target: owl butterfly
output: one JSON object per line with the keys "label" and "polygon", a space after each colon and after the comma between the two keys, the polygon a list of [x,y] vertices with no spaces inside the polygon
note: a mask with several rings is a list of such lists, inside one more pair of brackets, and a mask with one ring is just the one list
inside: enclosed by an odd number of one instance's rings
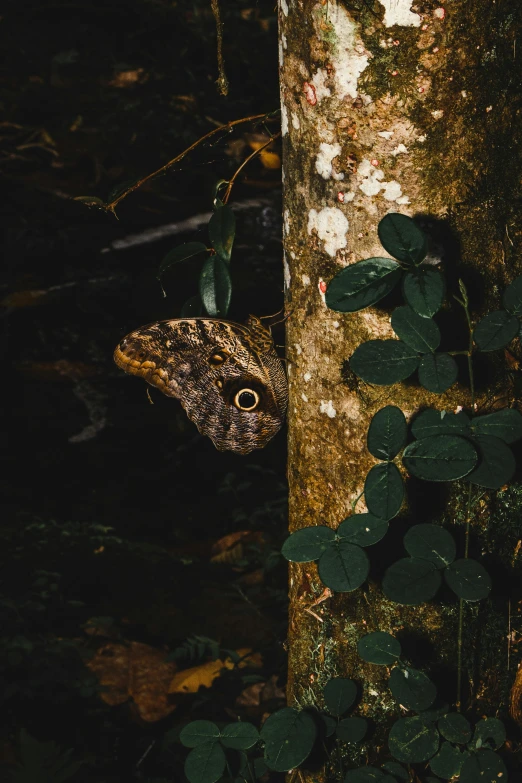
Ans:
{"label": "owl butterfly", "polygon": [[276,352],[270,331],[255,316],[250,316],[245,325],[211,318],[180,318],[153,323],[132,332],[121,341],[114,353],[115,363],[127,373],[141,377],[167,395],[179,399],[189,418],[194,422],[201,433],[209,436],[218,450],[229,450],[241,454],[263,447],[280,429],[284,421],[288,400],[288,386],[283,366]]}

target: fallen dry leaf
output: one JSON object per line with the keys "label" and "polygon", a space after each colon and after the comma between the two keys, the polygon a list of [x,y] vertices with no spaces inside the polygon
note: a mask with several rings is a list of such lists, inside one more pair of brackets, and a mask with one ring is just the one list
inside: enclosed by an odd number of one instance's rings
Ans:
{"label": "fallen dry leaf", "polygon": [[144,68],[138,68],[131,70],[126,70],[118,71],[111,81],[107,82],[109,86],[119,88],[127,88],[132,86],[137,83],[144,83],[148,78],[148,74],[144,74]]}
{"label": "fallen dry leaf", "polygon": [[177,707],[168,699],[168,687],[177,668],[175,663],[166,661],[166,652],[138,642],[131,642],[125,645],[120,643],[110,642],[97,650],[95,656],[86,664],[97,676],[104,689],[100,695],[103,701],[112,706],[118,705],[132,699],[141,719],[147,722],[155,722],[169,715]]}
{"label": "fallen dry leaf", "polygon": [[[231,670],[235,667],[231,658],[227,658],[224,662],[220,660],[212,661],[178,672],[171,681],[169,689],[169,693],[174,694],[181,694],[196,693],[201,686],[210,687],[215,679],[220,676],[221,671],[223,668]],[[238,664],[239,668],[250,666],[260,667],[263,663],[260,655],[247,649],[240,649],[236,651],[239,656],[247,656]]]}

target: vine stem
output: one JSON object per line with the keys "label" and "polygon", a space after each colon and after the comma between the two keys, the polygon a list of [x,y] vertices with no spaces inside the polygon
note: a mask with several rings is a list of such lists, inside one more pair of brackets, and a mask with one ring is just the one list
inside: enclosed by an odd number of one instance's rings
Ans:
{"label": "vine stem", "polygon": [[[469,301],[466,288],[462,280],[459,280],[459,287],[462,298],[462,300],[455,297],[464,310],[468,326],[469,334],[469,341],[467,354],[467,358],[470,387],[470,400],[472,412],[475,410],[475,390],[472,358],[473,356],[473,329],[469,307]],[[462,658],[463,636],[464,606],[464,602],[462,598],[459,601],[458,637],[457,646],[457,690],[456,707],[458,712],[461,712],[462,685]],[[471,482],[468,485],[468,494],[466,506],[464,559],[468,559],[469,555],[470,523],[471,517],[471,492],[472,494]]]}
{"label": "vine stem", "polygon": [[270,137],[268,141],[260,147],[252,152],[242,163],[228,182],[227,188],[222,200],[224,205],[227,203],[233,186],[238,176],[243,168],[255,157],[263,152],[273,141],[281,136],[281,130],[278,133]]}
{"label": "vine stem", "polygon": [[109,204],[105,205],[105,209],[111,212],[116,216],[115,209],[119,202],[123,200],[127,195],[141,187],[144,183],[166,171],[172,166],[180,161],[188,154],[203,142],[217,134],[224,131],[229,131],[235,126],[244,123],[263,119],[269,117],[271,113],[264,113],[238,119],[217,127],[212,130],[197,140],[177,156],[169,161],[158,169],[142,178],[125,190],[114,199]]}

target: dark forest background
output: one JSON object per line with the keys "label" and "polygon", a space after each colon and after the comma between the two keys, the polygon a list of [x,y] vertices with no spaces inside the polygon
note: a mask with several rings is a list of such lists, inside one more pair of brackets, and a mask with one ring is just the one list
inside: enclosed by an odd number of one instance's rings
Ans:
{"label": "dark forest background", "polygon": [[[164,277],[165,299],[155,274],[163,256],[180,242],[205,239],[215,183],[230,177],[247,156],[268,138],[266,125],[244,124],[233,132],[219,134],[184,160],[119,203],[117,217],[73,199],[91,195],[106,200],[120,188],[154,171],[213,128],[244,116],[278,110],[276,15],[273,2],[244,0],[223,4],[224,54],[231,90],[226,98],[217,91],[216,28],[209,0],[79,0],[15,1],[5,5],[0,30],[3,64],[1,73],[0,174],[4,260],[1,282],[4,443],[0,476],[4,508],[0,530],[0,672],[1,774],[19,783],[78,781],[182,780],[185,751],[176,739],[186,722],[202,717],[223,722],[245,717],[256,722],[284,703],[286,569],[278,551],[286,530],[285,436],[282,432],[263,450],[244,457],[218,452],[189,422],[179,404],[152,389],[150,404],[143,381],[123,375],[112,362],[113,348],[127,332],[150,321],[177,316],[184,301],[197,292],[198,260],[178,266]],[[236,211],[237,233],[232,262],[232,320],[273,313],[282,306],[279,161],[276,147],[271,156],[253,159],[235,185],[230,203]]]}

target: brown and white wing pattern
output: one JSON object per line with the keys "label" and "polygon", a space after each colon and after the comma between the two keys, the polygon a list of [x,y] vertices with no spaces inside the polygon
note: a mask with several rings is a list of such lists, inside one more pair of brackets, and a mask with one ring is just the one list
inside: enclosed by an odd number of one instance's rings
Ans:
{"label": "brown and white wing pattern", "polygon": [[140,376],[167,395],[178,398],[190,418],[196,425],[201,433],[210,437],[217,449],[246,454],[254,449],[263,447],[280,429],[284,421],[288,399],[288,391],[285,373],[268,332],[257,319],[251,319],[248,326],[210,318],[175,319],[154,323],[132,332],[123,339],[115,350],[114,359],[118,366],[129,374]]}

